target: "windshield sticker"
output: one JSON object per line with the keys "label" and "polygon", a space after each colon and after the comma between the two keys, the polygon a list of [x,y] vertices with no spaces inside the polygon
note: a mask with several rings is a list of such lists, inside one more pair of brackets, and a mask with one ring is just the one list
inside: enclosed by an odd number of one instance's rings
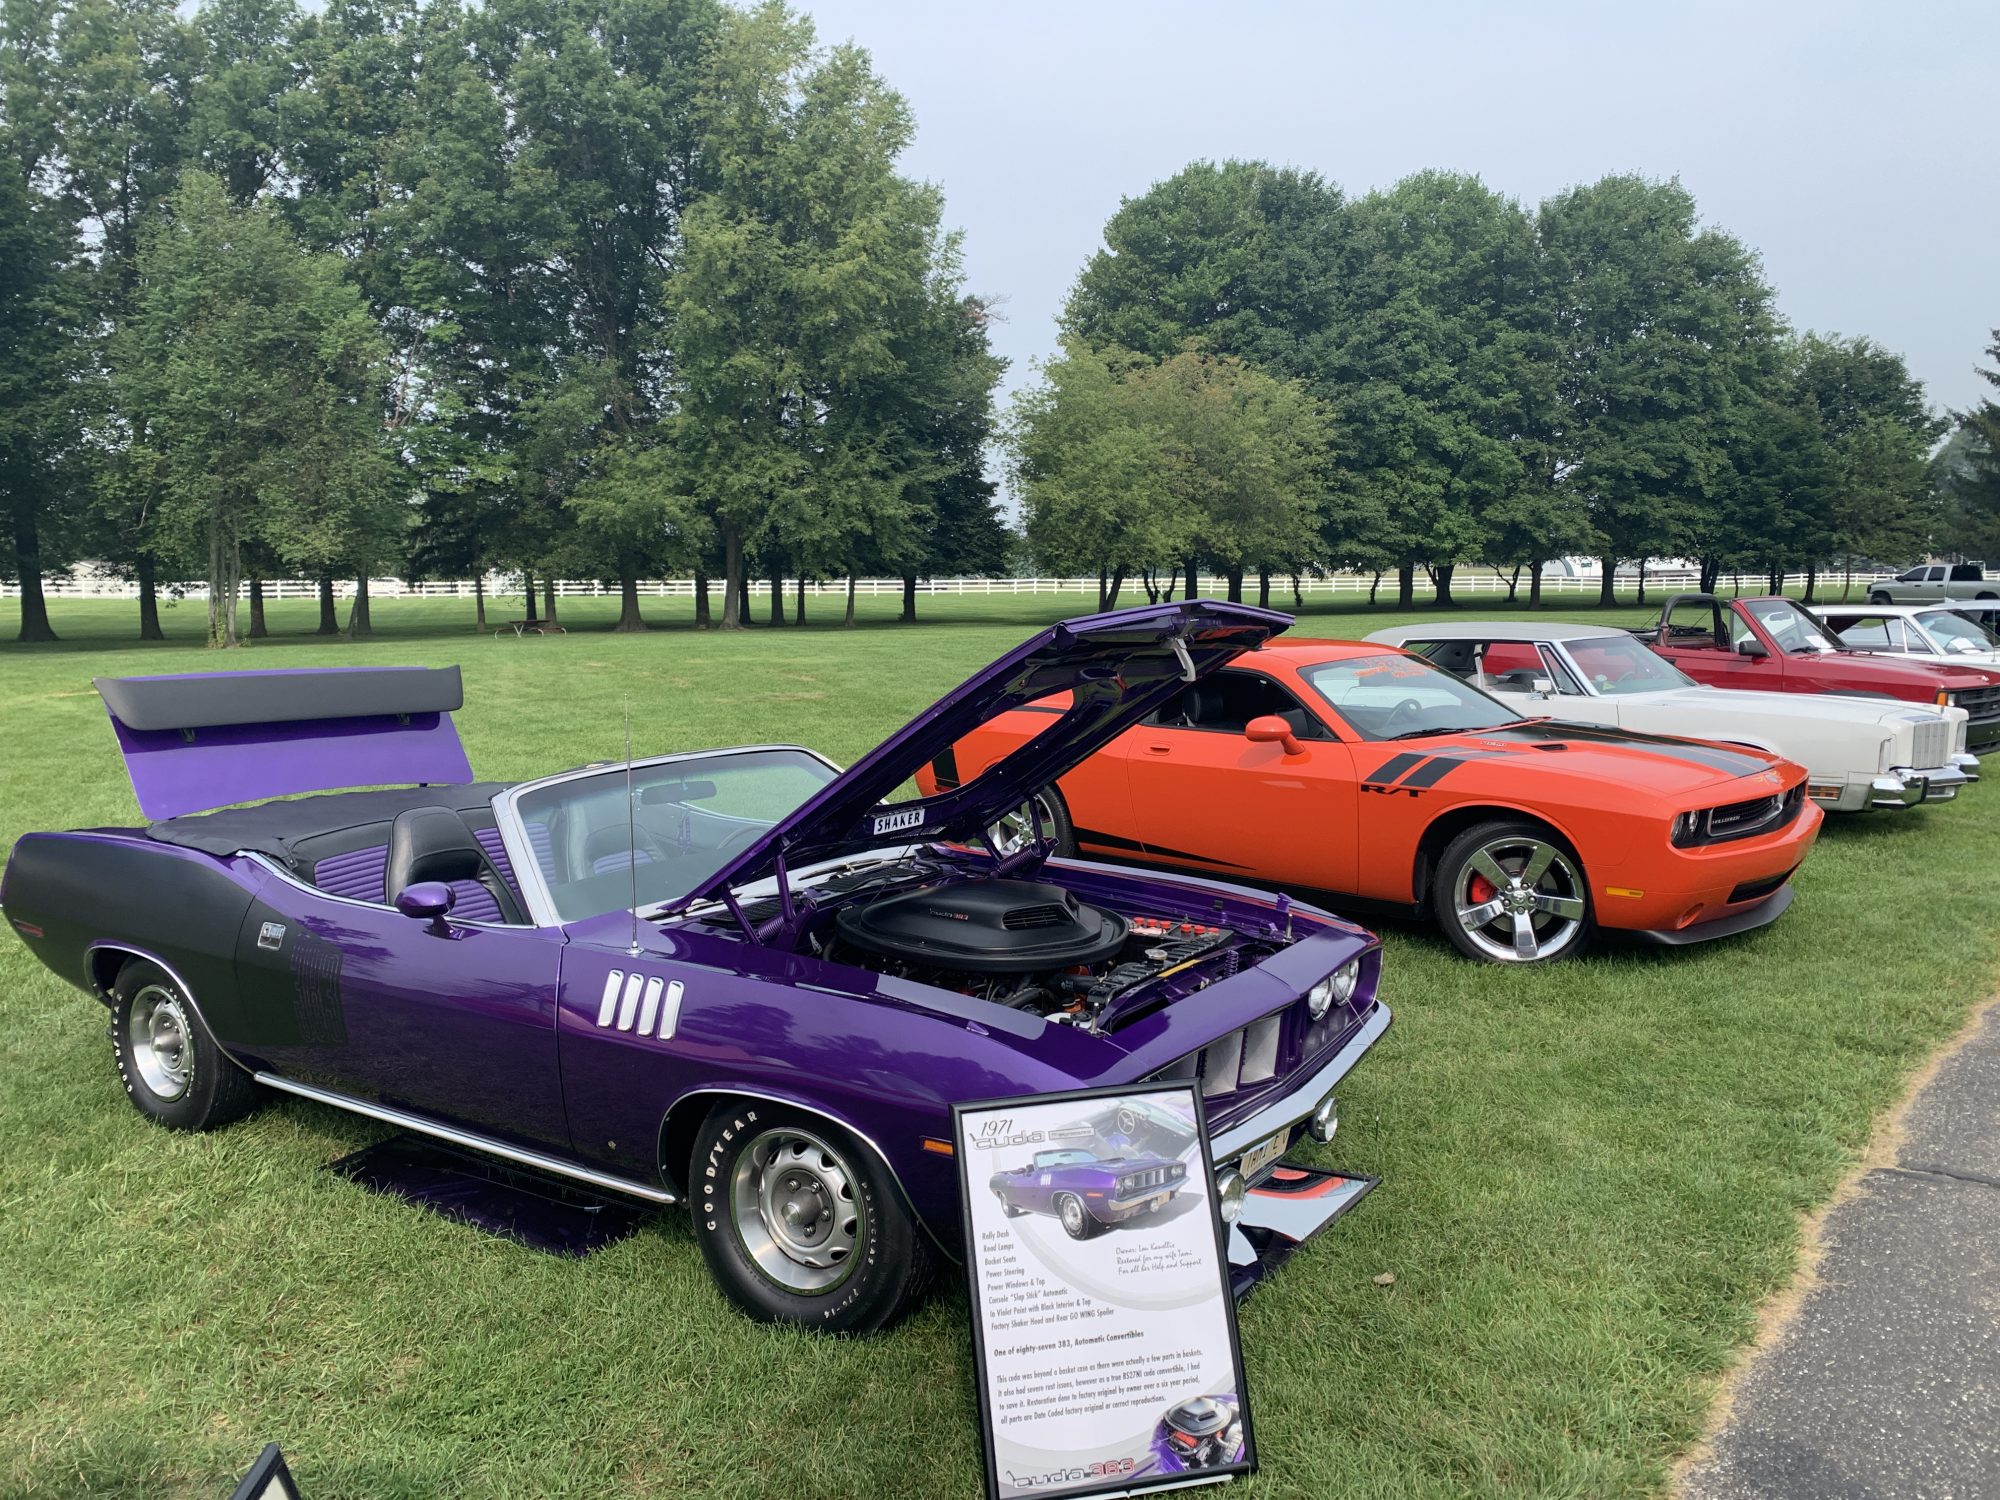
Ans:
{"label": "windshield sticker", "polygon": [[873,834],[876,836],[921,828],[925,820],[925,811],[919,808],[905,810],[877,815],[873,821]]}

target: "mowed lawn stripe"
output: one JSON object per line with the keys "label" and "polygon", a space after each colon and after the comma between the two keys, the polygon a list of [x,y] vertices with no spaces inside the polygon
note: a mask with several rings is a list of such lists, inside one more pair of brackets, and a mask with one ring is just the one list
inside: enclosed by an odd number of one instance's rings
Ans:
{"label": "mowed lawn stripe", "polygon": [[[1398,1023],[1344,1089],[1341,1136],[1319,1159],[1384,1175],[1385,1186],[1243,1307],[1244,1340],[1265,1470],[1254,1493],[1638,1495],[1657,1491],[1751,1327],[1760,1301],[1791,1274],[1799,1215],[1826,1197],[1903,1081],[1995,985],[2000,939],[1982,873],[2000,830],[2000,786],[1975,786],[1954,806],[1830,822],[1785,919],[1747,938],[1670,953],[1618,947],[1540,972],[1477,968],[1422,928],[1386,923],[1387,989]],[[726,1309],[677,1217],[579,1263],[540,1256],[363,1192],[317,1168],[380,1133],[367,1123],[294,1101],[211,1137],[173,1136],[144,1124],[121,1099],[98,1009],[6,941],[0,956],[0,1495],[216,1495],[267,1438],[282,1441],[311,1497],[573,1494],[975,1496],[981,1484],[963,1298],[955,1276],[892,1336],[847,1344],[753,1326]],[[137,816],[91,675],[357,663],[464,664],[468,702],[459,724],[479,774],[518,778],[621,753],[626,699],[639,753],[754,741],[801,742],[847,762],[1028,630],[1091,601],[1046,596],[922,600],[925,625],[894,626],[897,600],[862,598],[860,629],[838,628],[838,600],[810,601],[811,627],[724,636],[685,629],[686,601],[646,601],[662,630],[608,635],[616,599],[563,602],[568,638],[497,641],[471,631],[469,602],[378,600],[374,642],[318,641],[312,603],[273,605],[274,640],[225,658],[200,652],[197,607],[167,610],[168,644],[133,643],[134,606],[57,604],[58,646],[0,649],[0,847],[28,829],[130,823]],[[1347,608],[1309,613],[1298,633],[1353,637],[1405,617]],[[1550,609],[1549,616],[1640,622],[1645,614]]]}

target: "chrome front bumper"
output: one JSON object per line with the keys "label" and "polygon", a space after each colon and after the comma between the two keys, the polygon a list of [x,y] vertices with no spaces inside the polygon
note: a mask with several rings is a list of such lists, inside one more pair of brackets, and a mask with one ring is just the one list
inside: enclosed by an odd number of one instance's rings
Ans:
{"label": "chrome front bumper", "polygon": [[1877,808],[1909,807],[1928,802],[1951,800],[1972,779],[1956,764],[1921,770],[1899,766],[1875,778],[1871,784],[1870,806]]}
{"label": "chrome front bumper", "polygon": [[1969,753],[1962,752],[1953,756],[1952,763],[1965,777],[1969,781],[1976,781],[1980,779],[1979,767],[1980,763],[1978,757]]}

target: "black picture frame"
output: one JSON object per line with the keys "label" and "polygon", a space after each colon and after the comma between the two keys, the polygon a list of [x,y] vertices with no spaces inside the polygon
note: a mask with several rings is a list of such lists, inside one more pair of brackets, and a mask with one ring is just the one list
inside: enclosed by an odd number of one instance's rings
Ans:
{"label": "black picture frame", "polygon": [[1205,1106],[1197,1080],[1153,1080],[1133,1083],[963,1102],[952,1105],[952,1142],[958,1173],[976,1393],[979,1411],[984,1479],[987,1500],[1005,1500],[1000,1489],[993,1417],[988,1396],[988,1365],[982,1303],[978,1279],[978,1245],[972,1213],[972,1164],[963,1148],[963,1116],[999,1109],[1162,1095],[1181,1095],[1191,1101],[1209,1217],[1215,1243],[1218,1298],[1222,1304],[1238,1408],[1244,1431],[1244,1456],[1239,1462],[1193,1473],[1173,1473],[1134,1477],[1110,1477],[1095,1485],[1046,1490],[1065,1499],[1216,1484],[1256,1472],[1258,1465],[1254,1422],[1244,1369],[1235,1295],[1231,1291],[1227,1226],[1221,1218]]}
{"label": "black picture frame", "polygon": [[231,1500],[301,1500],[300,1493],[278,1444],[272,1441],[266,1444],[256,1461],[232,1493]]}

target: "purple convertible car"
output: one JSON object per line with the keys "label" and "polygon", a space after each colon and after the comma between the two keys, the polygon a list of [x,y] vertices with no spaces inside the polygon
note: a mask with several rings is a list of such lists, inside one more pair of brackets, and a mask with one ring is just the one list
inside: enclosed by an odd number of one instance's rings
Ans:
{"label": "purple convertible car", "polygon": [[989,1186],[1009,1218],[1035,1212],[1056,1216],[1071,1239],[1089,1239],[1108,1227],[1157,1211],[1187,1184],[1187,1168],[1179,1161],[1149,1156],[1102,1158],[1086,1148],[1058,1148],[1035,1152],[1028,1164],[992,1175]]}
{"label": "purple convertible car", "polygon": [[[1033,795],[1157,707],[1290,623],[1264,610],[1204,601],[1116,611],[1047,628],[972,677],[845,772],[801,747],[759,746],[593,766],[515,785],[475,782],[450,716],[463,700],[458,669],[342,669],[99,680],[147,825],[28,835],[15,846],[0,889],[9,925],[50,969],[106,1004],[123,1085],[139,1111],[174,1129],[214,1128],[281,1092],[322,1102],[529,1168],[658,1205],[687,1201],[697,1242],[723,1291],[751,1316],[852,1333],[884,1328],[907,1307],[935,1257],[960,1243],[951,1104],[1164,1078],[1199,1078],[1240,1287],[1330,1220],[1246,1191],[1306,1128],[1331,1135],[1334,1087],[1388,1027],[1372,937],[1318,910],[1215,882],[1055,859]],[[929,798],[892,801],[917,769],[991,716],[1061,691],[1073,706],[978,778]]]}

